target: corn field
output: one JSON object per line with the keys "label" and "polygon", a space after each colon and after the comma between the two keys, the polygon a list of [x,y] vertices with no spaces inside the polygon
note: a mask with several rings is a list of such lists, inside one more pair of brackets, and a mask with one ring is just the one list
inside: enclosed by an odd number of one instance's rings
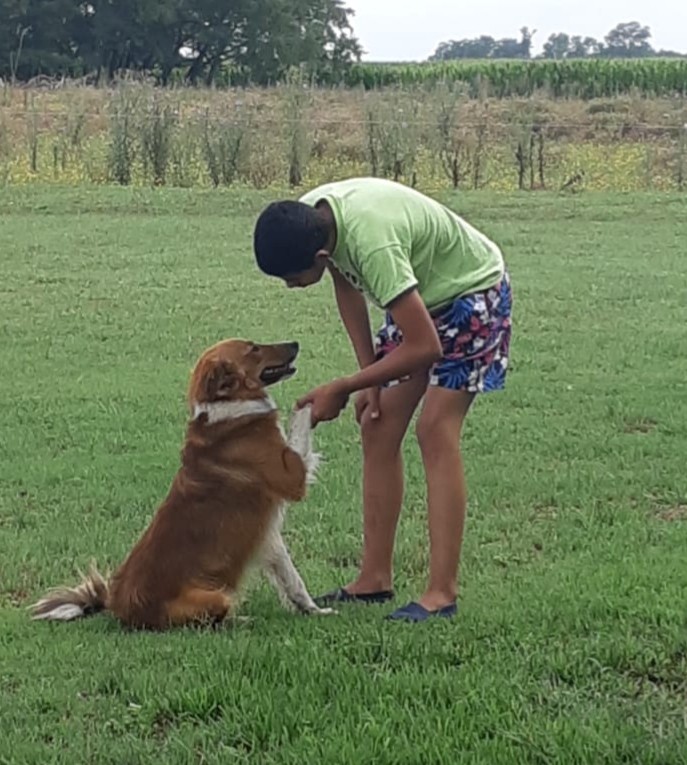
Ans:
{"label": "corn field", "polygon": [[594,60],[544,61],[461,61],[411,64],[356,64],[340,77],[319,83],[330,85],[337,84],[368,89],[393,86],[435,85],[442,82],[460,82],[465,84],[474,98],[481,95],[499,98],[526,97],[542,91],[555,98],[580,98],[584,99],[607,98],[635,92],[645,96],[683,95],[687,93],[687,59]]}

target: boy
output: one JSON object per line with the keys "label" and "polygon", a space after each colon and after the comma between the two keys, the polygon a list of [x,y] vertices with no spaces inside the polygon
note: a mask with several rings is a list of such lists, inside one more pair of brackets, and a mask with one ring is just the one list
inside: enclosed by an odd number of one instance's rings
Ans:
{"label": "boy", "polygon": [[[336,419],[352,394],[357,393],[355,409],[362,436],[364,545],[361,568],[357,580],[320,598],[319,603],[353,602],[380,603],[392,599],[392,562],[395,534],[403,497],[402,441],[416,408],[424,397],[416,428],[427,480],[430,547],[430,568],[427,589],[419,599],[391,613],[389,619],[419,622],[432,617],[453,617],[456,612],[457,578],[466,509],[466,489],[460,447],[462,426],[476,394],[504,388],[511,331],[511,286],[500,249],[448,208],[410,188],[382,179],[362,178],[324,185],[304,195],[299,202],[287,201],[272,203],[259,215],[254,234],[254,251],[261,271],[282,279],[288,287],[306,287],[319,282],[326,270],[332,276],[339,313],[348,333],[361,371],[318,387],[298,401],[298,407],[311,403],[314,423]],[[387,311],[385,323],[373,343],[365,297]]]}

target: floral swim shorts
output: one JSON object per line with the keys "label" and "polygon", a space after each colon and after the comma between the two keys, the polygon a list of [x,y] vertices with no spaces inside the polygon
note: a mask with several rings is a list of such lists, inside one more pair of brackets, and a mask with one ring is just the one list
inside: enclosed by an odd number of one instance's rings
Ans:
{"label": "floral swim shorts", "polygon": [[[440,309],[432,317],[443,348],[444,357],[431,368],[429,385],[455,390],[462,390],[472,393],[484,393],[504,389],[508,365],[511,330],[512,293],[510,277],[507,271],[502,280],[495,286],[485,291],[459,297],[452,304]],[[402,334],[388,313],[384,323],[376,337],[376,360],[382,359],[402,342]],[[388,383],[391,387],[409,378]]]}

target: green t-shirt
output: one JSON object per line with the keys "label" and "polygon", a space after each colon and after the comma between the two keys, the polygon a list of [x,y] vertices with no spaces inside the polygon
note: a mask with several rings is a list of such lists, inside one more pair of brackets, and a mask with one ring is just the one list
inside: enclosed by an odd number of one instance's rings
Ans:
{"label": "green t-shirt", "polygon": [[499,247],[445,206],[413,189],[391,181],[374,178],[359,178],[323,185],[304,195],[300,201],[314,206],[323,199],[331,206],[337,227],[337,244],[330,261],[350,283],[363,292],[379,307],[386,308],[398,297],[416,286],[428,309],[439,308],[459,296],[488,289],[498,283],[504,272],[504,261]]}

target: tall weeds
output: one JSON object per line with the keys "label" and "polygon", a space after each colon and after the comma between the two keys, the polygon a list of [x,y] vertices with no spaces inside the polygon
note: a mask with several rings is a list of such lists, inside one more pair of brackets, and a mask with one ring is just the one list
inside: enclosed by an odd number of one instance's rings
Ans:
{"label": "tall weeds", "polygon": [[395,88],[374,92],[314,89],[296,73],[285,85],[269,90],[226,91],[194,89],[165,90],[126,80],[109,89],[66,87],[57,91],[34,88],[10,88],[10,106],[0,106],[0,163],[3,177],[26,183],[35,179],[185,186],[246,183],[257,188],[289,185],[294,188],[366,173],[428,188],[513,189],[569,188],[582,189],[687,189],[687,108],[684,101],[623,98],[562,102],[541,97],[522,100],[495,100],[452,83],[412,89]]}
{"label": "tall weeds", "polygon": [[283,102],[283,117],[286,149],[288,158],[288,182],[291,187],[297,187],[301,185],[312,153],[313,139],[313,131],[309,121],[312,99],[307,82],[301,73],[297,71],[289,76],[285,85],[281,87]]}
{"label": "tall weeds", "polygon": [[122,185],[127,185],[131,183],[134,163],[136,159],[136,116],[139,105],[139,93],[135,86],[123,84],[116,88],[110,103],[109,114],[109,140],[108,173],[110,180]]}
{"label": "tall weeds", "polygon": [[140,134],[140,144],[142,156],[144,177],[152,181],[154,185],[160,186],[165,185],[172,149],[175,128],[177,124],[177,119],[174,109],[168,102],[160,90],[154,92],[146,99],[148,103],[142,114],[139,126]]}
{"label": "tall weeds", "polygon": [[384,177],[415,186],[417,182],[416,164],[420,145],[421,109],[420,101],[416,93],[395,90],[386,101],[370,99],[366,111],[366,132],[367,156],[372,175]]}
{"label": "tall weeds", "polygon": [[240,101],[231,112],[226,109],[219,113],[211,113],[210,109],[205,110],[201,124],[203,154],[207,171],[213,186],[230,185],[238,179],[243,171],[250,133],[250,118],[242,108]]}

